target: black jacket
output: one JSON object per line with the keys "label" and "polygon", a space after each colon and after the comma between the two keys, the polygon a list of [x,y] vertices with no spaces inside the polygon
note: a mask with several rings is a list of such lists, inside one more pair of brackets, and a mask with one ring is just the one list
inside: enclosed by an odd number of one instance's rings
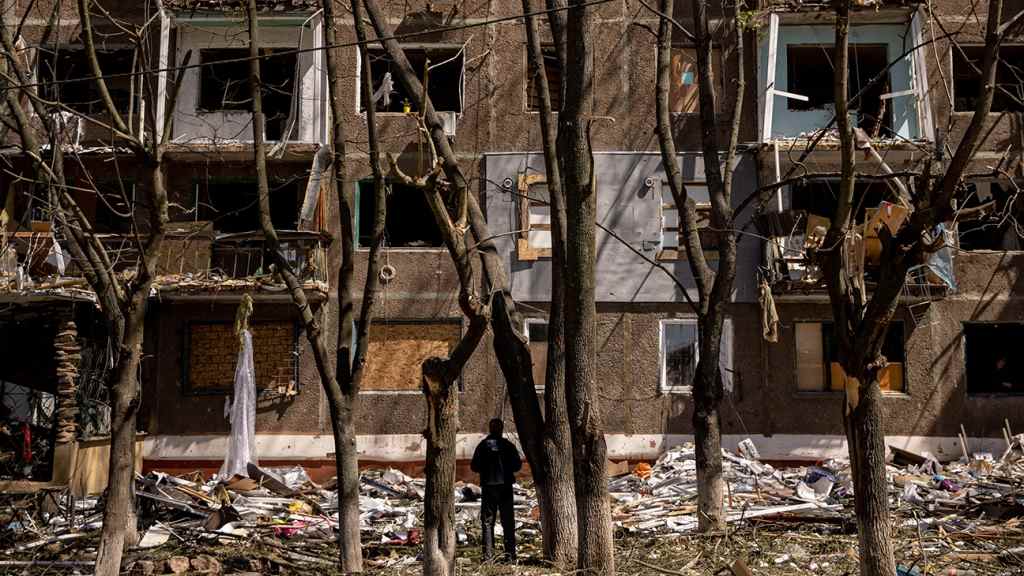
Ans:
{"label": "black jacket", "polygon": [[480,486],[511,485],[514,481],[514,474],[521,469],[522,463],[517,448],[508,440],[499,436],[488,435],[485,439],[478,444],[475,450],[471,464],[471,469],[480,475]]}

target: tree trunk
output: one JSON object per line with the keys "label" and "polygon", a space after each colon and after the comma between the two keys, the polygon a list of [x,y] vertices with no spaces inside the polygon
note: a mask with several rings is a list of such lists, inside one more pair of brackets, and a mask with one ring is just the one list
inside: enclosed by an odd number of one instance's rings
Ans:
{"label": "tree trunk", "polygon": [[863,370],[858,403],[845,413],[844,422],[850,453],[860,551],[860,576],[895,576],[896,572],[889,520],[888,485],[886,480],[885,447],[884,431],[882,423],[882,396],[876,370]]}
{"label": "tree trunk", "polygon": [[694,428],[698,497],[698,526],[701,531],[723,530],[725,526],[723,467],[721,449],[721,435],[719,407],[722,395],[722,382],[719,364],[722,324],[721,312],[712,309],[699,321],[700,343],[700,352],[693,390],[694,410],[692,420]]}
{"label": "tree trunk", "polygon": [[[531,444],[536,444],[540,453],[535,464],[531,461],[539,504],[545,558],[564,570],[574,569],[577,561],[577,531],[571,441],[565,395],[565,357],[564,288],[561,274],[552,274],[550,306],[548,312],[547,353],[545,370],[543,428],[530,430]],[[561,174],[557,154],[557,129],[552,108],[552,99],[545,69],[541,41],[535,16],[525,16],[525,23],[529,68],[540,99],[539,119],[541,130],[550,203],[552,247],[551,267],[555,270],[563,269],[565,260],[566,214]],[[549,15],[561,64],[565,55],[565,35],[560,23],[563,13],[556,12]],[[517,418],[517,429],[524,431],[527,423],[517,415],[524,410],[512,406]],[[522,0],[523,14],[530,14],[535,10],[530,0]],[[529,366],[532,360],[526,355],[520,365]],[[536,386],[529,369],[530,386]],[[530,392],[524,388],[523,395]]]}
{"label": "tree trunk", "polygon": [[341,394],[339,390],[332,391],[328,390],[326,395],[331,416],[332,433],[335,449],[335,463],[336,467],[339,532],[338,536],[339,554],[341,569],[344,573],[362,573],[362,560],[360,530],[359,483],[360,479],[354,417],[356,400],[354,395]]}
{"label": "tree trunk", "polygon": [[423,576],[454,576],[456,538],[454,518],[455,452],[456,432],[458,428],[458,391],[453,375],[445,367],[447,361],[434,357],[426,360],[422,367],[423,390],[427,403],[427,425],[424,433],[427,442],[425,475],[426,479],[424,502]]}
{"label": "tree trunk", "polygon": [[[549,412],[555,418],[545,422],[533,385],[532,368],[528,345],[513,319],[518,317],[502,265],[504,256],[498,254],[477,199],[469,190],[464,176],[440,121],[415,74],[409,65],[401,46],[387,31],[384,15],[376,1],[366,0],[364,4],[368,16],[383,46],[395,63],[396,80],[410,96],[416,108],[423,111],[423,121],[442,161],[443,171],[451,187],[451,195],[467,204],[467,215],[475,247],[483,266],[486,293],[495,295],[504,307],[504,312],[493,314],[492,327],[495,335],[494,348],[509,389],[517,429],[539,491],[547,493],[540,496],[550,510],[545,516],[545,522],[556,522],[554,527],[544,529],[554,537],[570,536],[569,543],[574,541],[570,518],[575,519],[574,509],[566,495],[571,493],[567,478],[571,474],[570,468],[566,419],[560,416],[566,413],[561,393],[547,394],[545,398]],[[476,291],[467,287],[468,269],[464,271],[463,263],[470,263],[465,254],[460,256],[460,249],[449,246],[465,294],[459,298],[464,311],[471,309],[464,297]],[[573,559],[574,545],[556,544],[550,549],[551,559]],[[443,231],[450,226],[445,215],[438,222]],[[437,219],[442,211],[439,206],[434,212]],[[474,313],[467,311],[467,316],[473,321]]]}
{"label": "tree trunk", "polygon": [[147,282],[146,289],[133,298],[129,312],[124,342],[119,355],[111,390],[111,438],[107,493],[104,507],[103,522],[97,556],[96,576],[116,576],[119,572],[124,549],[137,543],[138,538],[136,522],[134,488],[136,416],[139,402],[137,377],[142,346],[146,303],[149,291]]}
{"label": "tree trunk", "polygon": [[593,65],[589,38],[590,8],[575,0],[570,5],[567,21],[567,61],[573,63],[567,70],[565,104],[559,118],[559,149],[566,196],[567,222],[566,265],[562,275],[565,283],[566,397],[573,448],[578,537],[578,569],[585,574],[614,574],[614,552],[606,467],[606,445],[601,422],[596,376],[595,234],[596,230],[596,193],[593,177],[593,159],[588,134],[589,122],[584,118],[592,111]]}
{"label": "tree trunk", "polygon": [[[339,565],[344,573],[362,573],[362,562],[359,520],[358,464],[353,417],[359,386],[353,382],[352,355],[352,289],[354,273],[354,229],[351,205],[345,185],[344,158],[344,134],[335,81],[339,78],[336,59],[328,49],[325,54],[331,86],[333,155],[332,161],[338,197],[342,252],[337,283],[338,288],[339,326],[337,353],[332,361],[321,326],[308,303],[303,287],[281,250],[279,240],[271,216],[264,136],[265,118],[262,109],[259,50],[259,26],[256,1],[250,0],[246,3],[250,40],[250,91],[252,102],[253,149],[257,178],[260,222],[265,241],[300,315],[328,403],[331,420],[337,478]],[[326,46],[335,44],[335,22],[331,0],[322,3]],[[363,296],[372,302],[373,290]],[[371,254],[371,267],[375,256]]]}
{"label": "tree trunk", "polygon": [[[545,558],[562,567],[571,568],[576,564],[576,516],[572,469],[572,455],[562,390],[562,403],[546,398],[548,412],[542,415],[534,384],[529,350],[525,340],[516,332],[510,319],[511,297],[505,293],[496,293],[492,301],[492,328],[497,359],[508,384],[509,398],[520,439],[533,476],[540,510]],[[550,380],[546,390],[551,391]]]}

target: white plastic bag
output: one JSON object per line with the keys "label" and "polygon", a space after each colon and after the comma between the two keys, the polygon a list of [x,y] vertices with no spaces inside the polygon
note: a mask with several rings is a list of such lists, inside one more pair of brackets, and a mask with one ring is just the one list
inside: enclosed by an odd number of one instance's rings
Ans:
{"label": "white plastic bag", "polygon": [[220,478],[229,478],[236,474],[247,478],[247,463],[258,465],[255,437],[255,418],[256,396],[252,340],[251,334],[247,329],[241,333],[242,343],[236,368],[233,400],[227,413],[231,426],[227,454],[219,473]]}

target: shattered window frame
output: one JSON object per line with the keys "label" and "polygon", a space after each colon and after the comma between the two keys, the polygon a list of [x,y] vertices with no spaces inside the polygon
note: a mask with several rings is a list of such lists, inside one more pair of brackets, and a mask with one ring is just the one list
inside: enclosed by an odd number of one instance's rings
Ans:
{"label": "shattered window frame", "polygon": [[[38,85],[37,93],[41,98],[51,101],[58,101],[71,110],[86,116],[106,115],[107,111],[86,55],[85,45],[71,44],[59,46],[40,46],[36,47],[37,59],[34,71]],[[119,68],[111,70],[110,66],[113,62],[128,59],[129,65],[128,74],[139,64],[135,61],[138,55],[136,48],[126,43],[115,43],[96,48],[96,55],[104,76],[114,76],[104,79],[118,114],[125,115],[137,110],[143,96],[134,75],[126,77],[122,76],[126,71]],[[77,58],[82,60],[71,63],[71,76],[61,71],[60,64]],[[86,100],[73,101],[68,99],[74,95],[87,96]],[[55,59],[57,67],[57,82],[53,81]],[[127,87],[121,86],[127,82]]]}
{"label": "shattered window frame", "polygon": [[[950,83],[952,88],[953,113],[969,115],[973,113],[976,101],[980,94],[981,75],[970,69],[965,60],[969,60],[981,69],[981,59],[985,46],[977,44],[962,44],[950,47],[949,54]],[[992,105],[989,114],[1014,113],[1024,112],[1024,67],[1020,63],[1024,62],[1024,44],[1019,41],[1000,45],[996,82],[997,86],[1015,87],[1020,104],[1015,102],[997,88],[994,93]],[[974,92],[967,96],[958,95],[968,87],[975,87]],[[1019,77],[1017,82],[1007,82],[1006,77],[1015,74]],[[1009,58],[1004,58],[1004,52],[1012,51],[1017,53]],[[1019,64],[1011,68],[1011,61]],[[1015,91],[1011,88],[1007,88],[1011,92]]]}
{"label": "shattered window frame", "polygon": [[[557,113],[562,109],[562,97],[563,75],[555,50],[555,44],[543,43],[541,47],[545,74],[549,88],[552,112]],[[525,90],[525,111],[531,113],[540,112],[540,98],[530,66],[528,47],[525,48],[524,70],[526,75]]]}
{"label": "shattered window frame", "polygon": [[[384,233],[384,245],[387,249],[408,251],[427,250],[433,251],[445,249],[443,238],[423,193],[417,189],[391,180],[385,180],[387,208]],[[355,234],[357,250],[369,250],[375,205],[374,182],[368,177],[355,182]],[[410,218],[421,224],[431,227],[436,234],[436,238],[426,240],[433,243],[420,245],[392,244],[389,229],[403,228],[393,220],[400,217]],[[422,210],[407,202],[403,205],[400,196],[405,198],[405,194],[413,194],[413,202],[420,202]],[[392,202],[402,206],[403,210],[396,210]],[[369,226],[364,226],[362,221],[365,217]]]}
{"label": "shattered window frame", "polygon": [[[958,209],[954,220],[956,236],[957,250],[966,253],[983,253],[987,252],[1016,253],[1024,251],[1024,204],[1019,183],[1000,179],[976,179],[966,183],[969,191],[958,204]],[[978,210],[981,216],[976,217],[972,214],[965,220],[961,215]],[[983,209],[987,204],[992,204],[992,209]],[[988,245],[999,241],[1000,247]],[[963,241],[964,237],[968,237],[967,247]]]}
{"label": "shattered window frame", "polygon": [[[1009,321],[1005,322],[975,321],[962,322],[961,341],[965,387],[964,392],[967,397],[1024,397],[1024,364],[1014,366],[1011,361],[1015,356],[1015,347],[1019,348],[1020,336],[1024,335],[1024,323]],[[1014,377],[1017,381],[1016,387],[1006,391],[989,389],[995,386],[979,387],[977,383],[980,378],[980,370],[979,361],[993,359],[997,361],[1001,359],[1006,360],[1006,375]],[[972,346],[970,341],[974,338],[970,334],[985,331],[999,331],[1002,328],[1017,334],[1000,336],[986,335],[982,346]],[[1007,348],[1001,350],[993,350],[992,342],[1007,342]],[[986,374],[992,378],[1000,377],[998,373]],[[1002,370],[1003,366],[995,369]]]}
{"label": "shattered window frame", "polygon": [[[436,112],[445,113],[463,114],[465,106],[465,67],[466,59],[465,48],[462,44],[448,43],[403,43],[402,47],[419,80],[423,80],[422,61],[429,59],[433,53],[437,58],[430,61],[431,72],[437,74],[442,65],[446,68],[458,66],[458,88],[454,98],[455,106],[449,106],[450,97],[439,98],[433,87],[434,85],[428,77],[428,94]],[[377,46],[366,46],[370,61],[371,84],[374,92],[379,91],[385,72],[391,72],[392,63],[384,48]],[[379,115],[405,114],[403,107],[403,88],[392,72],[393,94],[389,96],[390,104],[385,108],[377,107],[376,112]],[[358,52],[356,66],[357,80],[361,83],[365,73],[361,51]],[[366,106],[360,90],[356,90],[356,111],[360,114],[365,114]],[[414,103],[409,99],[409,112],[418,112]],[[455,70],[447,70],[445,74],[452,74]],[[380,77],[375,76],[375,72],[380,72]],[[381,72],[381,67],[388,69]]]}
{"label": "shattered window frame", "polygon": [[[660,367],[659,392],[663,394],[692,394],[693,381],[700,354],[699,349],[699,326],[697,317],[687,318],[664,318],[659,320],[659,361]],[[670,345],[668,334],[670,326],[678,326],[687,327],[687,340],[691,339],[688,333],[692,331],[692,340],[681,346],[677,346],[677,349],[692,348],[691,373],[688,383],[679,384],[669,383]]]}

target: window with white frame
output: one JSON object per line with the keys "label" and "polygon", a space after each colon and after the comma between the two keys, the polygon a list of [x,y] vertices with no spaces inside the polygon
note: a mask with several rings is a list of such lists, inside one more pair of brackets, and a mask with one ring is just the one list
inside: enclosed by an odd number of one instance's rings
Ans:
{"label": "window with white frame", "polygon": [[[175,62],[180,65],[188,57],[193,66],[183,71],[182,86],[174,105],[173,139],[178,142],[204,142],[224,140],[250,141],[252,137],[252,102],[249,86],[249,54],[243,23],[226,16],[197,19],[183,18],[175,22]],[[263,108],[266,124],[264,137],[271,141],[325,142],[327,137],[326,120],[327,86],[321,41],[322,23],[318,15],[302,20],[296,18],[267,16],[269,25],[261,30],[260,62]]]}
{"label": "window with white frame", "polygon": [[[849,26],[849,95],[860,94],[850,109],[853,121],[871,137],[930,138],[930,111],[927,95],[928,85],[923,50],[918,50],[908,56],[902,56],[908,44],[920,44],[921,24],[916,15],[908,22],[894,22]],[[761,113],[761,136],[763,141],[813,132],[825,126],[833,115],[835,98],[831,80],[834,74],[834,30],[831,26],[795,24],[785,25],[779,14],[770,14],[766,34],[762,35],[758,52]],[[830,81],[820,82],[826,76]]]}
{"label": "window with white frame", "polygon": [[[661,247],[658,255],[659,259],[666,260],[685,258],[685,247],[682,231],[681,215],[674,201],[669,185],[665,183],[662,187],[661,222]],[[717,236],[711,228],[711,209],[710,202],[696,202],[697,226],[702,248],[705,252],[706,257],[713,258],[717,257]],[[690,182],[684,184],[690,197],[708,198],[708,190],[705,182]]]}
{"label": "window with white frame", "polygon": [[530,318],[525,320],[524,329],[531,355],[532,365],[532,371],[535,388],[539,391],[543,391],[545,387],[548,343],[548,324],[546,320],[538,318]]}
{"label": "window with white frame", "polygon": [[696,319],[665,319],[660,322],[661,372],[661,381],[660,390],[664,393],[689,393],[692,386],[699,357],[698,340],[698,327]]}

